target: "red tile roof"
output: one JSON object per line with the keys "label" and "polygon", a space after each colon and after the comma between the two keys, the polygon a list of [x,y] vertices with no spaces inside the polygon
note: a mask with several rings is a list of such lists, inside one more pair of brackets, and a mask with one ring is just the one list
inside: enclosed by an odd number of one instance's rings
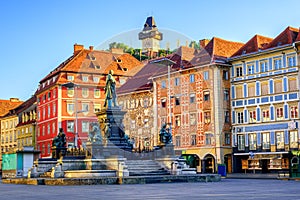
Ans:
{"label": "red tile roof", "polygon": [[[136,59],[132,56],[128,54],[122,54],[112,53],[107,51],[80,49],[82,50],[75,51],[74,54],[56,68],[40,81],[40,85],[36,92],[38,94],[52,87],[56,84],[62,84],[68,82],[68,80],[62,77],[61,72],[79,73],[88,73],[101,75],[108,74],[110,69],[114,70],[114,75],[128,76],[132,76],[138,71],[142,68],[143,64]],[[51,78],[57,76],[55,79]],[[49,84],[47,83],[49,79]]]}
{"label": "red tile roof", "polygon": [[205,48],[210,54],[211,56],[214,55],[214,56],[227,57],[225,58],[232,56],[235,51],[245,44],[242,44],[244,43],[230,41],[219,38],[213,37],[211,41],[209,42]]}
{"label": "red tile roof", "polygon": [[[150,90],[153,86],[152,77],[161,75],[166,74],[168,69],[167,66],[160,66],[156,64],[147,63],[135,76],[134,76],[129,79],[128,80],[124,85],[120,87],[117,91],[118,94],[125,94],[138,91],[146,90]],[[177,49],[177,51],[171,54],[166,56],[169,59],[175,62],[177,64],[172,65],[171,71],[174,71],[179,69],[183,67],[184,68],[191,66],[190,61],[194,56],[196,50],[192,48],[182,46]],[[150,61],[150,62],[161,59],[162,58],[156,58]]]}
{"label": "red tile roof", "polygon": [[0,117],[2,117],[7,114],[10,110],[14,109],[23,103],[23,101],[19,101],[18,99],[11,98],[13,99],[7,100],[0,100]]}
{"label": "red tile roof", "polygon": [[266,48],[267,46],[273,39],[271,38],[259,35],[255,35],[255,36],[251,38],[248,42],[235,52],[232,56],[238,56],[244,54],[246,54],[258,51],[258,50]]}
{"label": "red tile roof", "polygon": [[247,43],[236,52],[232,57],[250,53],[257,52],[260,50],[266,50],[272,48],[289,44],[291,44],[296,41],[300,39],[299,29],[295,28],[289,26],[283,31],[275,38],[274,39],[259,35],[256,35],[250,39]]}
{"label": "red tile roof", "polygon": [[278,35],[266,48],[270,48],[284,45],[289,44],[291,44],[296,41],[297,36],[299,31],[299,29],[288,26],[285,30]]}

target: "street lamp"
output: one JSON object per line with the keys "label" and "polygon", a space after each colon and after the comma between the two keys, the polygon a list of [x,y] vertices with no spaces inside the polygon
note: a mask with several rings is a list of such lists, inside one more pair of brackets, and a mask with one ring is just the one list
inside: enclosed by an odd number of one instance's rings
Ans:
{"label": "street lamp", "polygon": [[172,120],[171,103],[171,87],[170,70],[172,65],[177,63],[173,61],[168,58],[164,57],[166,58],[157,59],[157,60],[150,61],[151,64],[154,64],[163,66],[167,66],[168,68],[168,97],[169,113],[169,131],[172,136]]}
{"label": "street lamp", "polygon": [[70,82],[60,85],[68,88],[76,88],[74,89],[75,103],[75,117],[74,132],[75,136],[74,141],[74,145],[76,149],[78,146],[78,134],[77,127],[78,119],[77,112],[78,114],[77,109],[77,87],[78,85],[72,82]]}

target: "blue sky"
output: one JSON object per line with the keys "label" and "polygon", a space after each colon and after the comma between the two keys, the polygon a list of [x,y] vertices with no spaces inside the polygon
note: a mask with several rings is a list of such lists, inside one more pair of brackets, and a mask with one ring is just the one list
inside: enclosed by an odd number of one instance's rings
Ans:
{"label": "blue sky", "polygon": [[[87,48],[91,45],[98,47],[106,41],[125,32],[137,29],[141,30],[146,19],[149,15],[153,15],[159,29],[171,30],[194,40],[215,37],[241,42],[245,42],[257,33],[270,37],[275,37],[288,26],[299,27],[300,23],[298,9],[300,5],[300,0],[253,0],[249,1],[233,0],[187,0],[183,1],[179,0],[153,0],[149,1],[133,0],[115,0],[111,1],[97,0],[84,1],[80,0],[10,0],[8,1],[0,1],[0,21],[1,33],[0,42],[1,46],[0,51],[1,64],[0,69],[0,99],[8,99],[13,96],[25,100],[34,94],[40,80],[67,58],[73,53],[73,47],[74,43],[83,44]],[[130,41],[134,43],[138,36],[132,36]],[[181,45],[185,45],[185,41],[180,41]],[[168,41],[174,44],[178,41]]]}

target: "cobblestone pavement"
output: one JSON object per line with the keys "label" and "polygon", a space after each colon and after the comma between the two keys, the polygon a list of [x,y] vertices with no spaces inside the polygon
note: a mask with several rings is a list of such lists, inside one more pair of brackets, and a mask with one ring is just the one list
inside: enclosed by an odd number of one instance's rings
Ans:
{"label": "cobblestone pavement", "polygon": [[14,199],[27,200],[36,199],[40,200],[59,199],[66,200],[89,199],[107,199],[111,200],[118,199],[126,200],[131,199],[141,199],[145,200],[154,199],[178,199],[182,200],[199,199],[220,199],[224,200],[239,199],[300,199],[300,182],[296,181],[290,181],[263,179],[222,179],[222,182],[194,183],[174,183],[150,184],[114,185],[95,185],[73,186],[64,186],[26,185],[0,184],[0,199],[3,200]]}

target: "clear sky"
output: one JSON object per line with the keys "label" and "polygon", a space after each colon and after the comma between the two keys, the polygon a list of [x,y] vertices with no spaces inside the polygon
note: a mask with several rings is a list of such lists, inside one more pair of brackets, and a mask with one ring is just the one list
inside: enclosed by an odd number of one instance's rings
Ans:
{"label": "clear sky", "polygon": [[[0,99],[8,99],[13,96],[25,101],[34,94],[40,80],[67,58],[72,55],[74,43],[82,44],[87,48],[91,45],[97,47],[113,37],[135,29],[142,30],[145,20],[150,15],[154,16],[158,28],[171,30],[194,40],[206,38],[219,37],[224,39],[242,42],[247,42],[255,33],[270,37],[275,37],[288,26],[300,27],[300,15],[298,9],[300,5],[300,0],[252,0],[248,1],[236,0],[153,0],[144,1],[140,0],[26,0],[1,0],[0,5],[0,56],[1,60],[0,67]],[[137,36],[132,36],[131,41],[137,40]],[[178,41],[168,41],[173,44]],[[180,41],[183,46],[186,42]]]}

